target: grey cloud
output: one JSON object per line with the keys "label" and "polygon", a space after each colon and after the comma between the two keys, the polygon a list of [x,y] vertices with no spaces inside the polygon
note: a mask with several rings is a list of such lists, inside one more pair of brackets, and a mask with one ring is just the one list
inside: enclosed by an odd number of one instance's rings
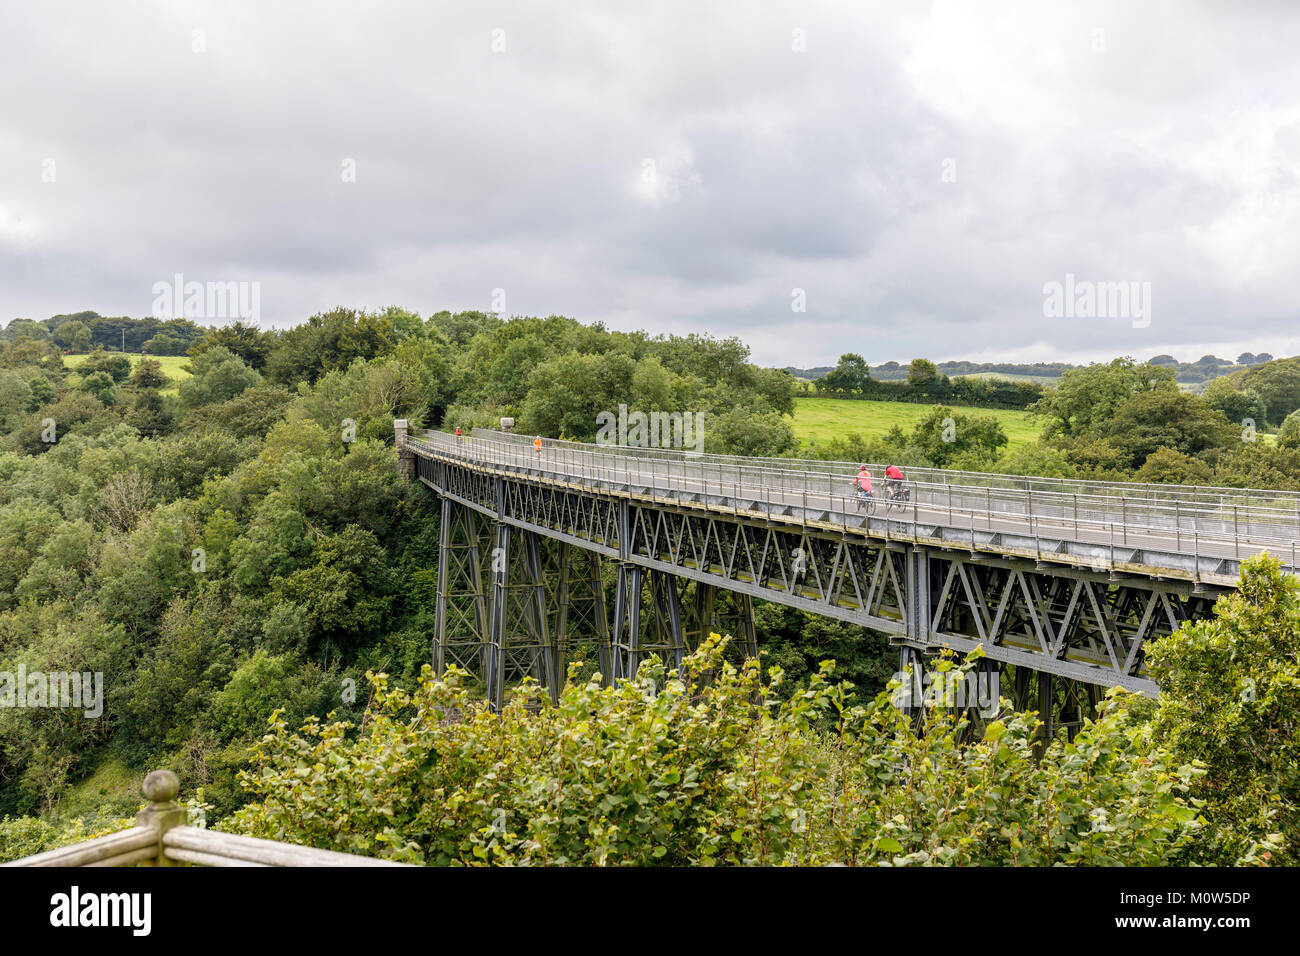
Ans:
{"label": "grey cloud", "polygon": [[[620,327],[741,334],[768,364],[821,364],[854,350],[876,361],[914,356],[1066,359],[1226,350],[1300,351],[1290,279],[1300,252],[1300,127],[1293,53],[1300,38],[1300,15],[1286,5],[948,4],[502,3],[206,3],[109,6],[52,2],[7,9],[0,45],[0,319],[92,308],[105,313],[147,313],[152,283],[180,272],[197,279],[262,281],[264,319],[284,326],[332,305],[487,308],[494,288],[506,288],[512,313],[567,314]],[[1113,320],[1044,320],[1041,287],[1069,272],[1091,281],[1150,280],[1155,304],[1150,329]],[[790,311],[794,287],[807,290],[808,313]],[[57,161],[57,183],[41,183],[42,161]],[[807,53],[792,52],[792,30],[805,30]],[[341,181],[343,160],[356,160],[357,182]],[[647,158],[661,177],[651,188],[642,179]],[[505,30],[506,52],[491,51],[495,29]],[[206,52],[193,52],[194,29],[205,30]],[[941,180],[944,160],[955,162],[956,182]],[[1105,52],[1090,49],[1097,28],[1105,30]]]}

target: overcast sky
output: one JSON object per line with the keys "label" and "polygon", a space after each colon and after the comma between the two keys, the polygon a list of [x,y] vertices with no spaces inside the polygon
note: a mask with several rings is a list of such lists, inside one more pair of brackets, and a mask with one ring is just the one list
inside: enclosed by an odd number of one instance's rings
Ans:
{"label": "overcast sky", "polygon": [[[603,321],[614,328],[741,335],[762,364],[827,365],[849,350],[876,362],[914,358],[1036,361],[1260,351],[1300,353],[1296,284],[1300,266],[1300,9],[1286,3],[920,3],[636,2],[76,3],[0,1],[0,321],[90,309],[106,314],[150,315],[157,281],[260,282],[261,324],[285,327],[332,306],[485,309]],[[1045,283],[1150,282],[1150,319],[1045,317]]]}

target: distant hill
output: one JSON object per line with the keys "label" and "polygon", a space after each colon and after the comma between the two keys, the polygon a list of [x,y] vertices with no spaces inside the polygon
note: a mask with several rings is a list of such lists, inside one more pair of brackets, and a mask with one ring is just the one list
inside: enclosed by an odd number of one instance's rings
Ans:
{"label": "distant hill", "polygon": [[[1046,382],[1056,381],[1066,369],[1077,367],[1066,363],[1041,363],[1027,364],[1005,363],[977,363],[966,361],[949,361],[937,363],[938,371],[950,377],[967,376],[1000,376],[1005,378]],[[870,367],[871,376],[879,381],[904,380],[907,373],[907,365],[893,361]],[[821,366],[803,369],[790,367],[783,369],[799,379],[815,380],[823,377],[832,370],[833,366]]]}
{"label": "distant hill", "polygon": [[[1151,364],[1173,368],[1179,383],[1196,388],[1218,377],[1266,364],[1274,360],[1269,353],[1242,353],[1235,361],[1206,354],[1194,362],[1182,362],[1168,354],[1157,355],[1148,360]],[[967,361],[936,362],[938,371],[948,376],[1002,377],[1014,380],[1028,380],[1046,384],[1054,383],[1066,371],[1084,366],[1061,362],[1045,363],[979,363]],[[870,367],[871,376],[880,382],[906,379],[907,364],[893,361]],[[835,366],[819,366],[810,368],[787,367],[783,369],[799,379],[814,380],[824,377]]]}
{"label": "distant hill", "polygon": [[1273,356],[1267,353],[1242,353],[1236,362],[1211,355],[1205,355],[1194,362],[1181,362],[1167,354],[1157,355],[1148,360],[1150,364],[1173,368],[1180,384],[1195,386],[1225,375],[1273,361]]}

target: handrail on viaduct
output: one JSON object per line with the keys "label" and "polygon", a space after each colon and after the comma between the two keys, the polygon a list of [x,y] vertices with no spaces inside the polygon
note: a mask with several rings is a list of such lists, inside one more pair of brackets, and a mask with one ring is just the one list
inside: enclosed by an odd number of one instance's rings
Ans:
{"label": "handrail on viaduct", "polygon": [[[994,530],[995,520],[1021,527],[1033,539],[1069,539],[1112,551],[1135,547],[1188,556],[1191,580],[1213,577],[1225,585],[1237,575],[1234,568],[1223,566],[1218,574],[1205,572],[1205,563],[1233,564],[1260,551],[1272,551],[1295,573],[1300,532],[1300,494],[1281,491],[1046,479],[915,468],[909,470],[910,502],[890,520],[895,524],[932,522],[937,515],[951,526],[970,529],[973,544],[975,529]],[[750,513],[770,515],[796,502],[816,501],[835,516],[853,515],[857,508],[850,485],[857,463],[701,454],[680,449],[634,448],[542,439],[545,456],[534,453],[531,436],[475,428],[472,435],[459,442],[450,434],[426,431],[423,438],[406,438],[412,448],[521,471],[541,471],[576,484],[614,479],[621,485],[643,483],[653,498],[697,500],[712,493],[743,501]]]}

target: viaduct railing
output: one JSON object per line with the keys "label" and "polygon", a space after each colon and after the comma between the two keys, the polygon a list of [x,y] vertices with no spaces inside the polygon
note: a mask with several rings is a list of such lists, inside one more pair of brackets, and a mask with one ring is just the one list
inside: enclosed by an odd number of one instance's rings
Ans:
{"label": "viaduct railing", "polygon": [[[1163,554],[1173,570],[1190,571],[1191,578],[1212,577],[1222,584],[1235,577],[1238,561],[1264,550],[1277,555],[1294,573],[1300,536],[1300,494],[1267,490],[1070,481],[908,468],[910,502],[891,506],[884,501],[883,468],[868,463],[876,477],[877,515],[888,524],[944,524],[951,529],[968,529],[973,550],[979,533],[1006,531],[1037,540],[1067,540],[1096,548],[1097,565],[1104,565],[1108,548],[1113,566],[1116,548]],[[541,454],[534,449],[531,436],[477,429],[459,443],[454,436],[432,431],[408,442],[415,448],[515,471],[543,473],[568,483],[610,488],[644,487],[651,497],[695,503],[720,496],[748,512],[778,516],[796,509],[805,515],[818,510],[860,528],[852,480],[860,463],[755,458],[693,453],[677,449],[629,448],[544,439]]]}

